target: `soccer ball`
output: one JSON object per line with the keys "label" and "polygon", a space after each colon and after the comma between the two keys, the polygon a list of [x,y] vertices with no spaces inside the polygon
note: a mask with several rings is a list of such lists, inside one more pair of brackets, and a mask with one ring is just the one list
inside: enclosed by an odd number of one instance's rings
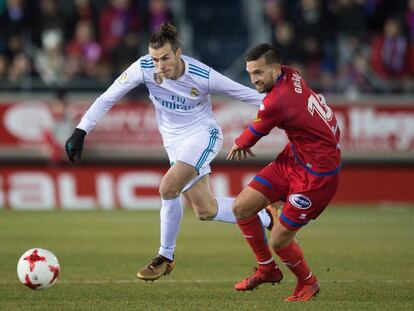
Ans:
{"label": "soccer ball", "polygon": [[20,258],[17,265],[17,273],[20,281],[26,286],[34,290],[45,289],[50,287],[56,283],[60,270],[60,266],[56,257],[53,253],[45,249],[39,248],[34,248],[25,252]]}

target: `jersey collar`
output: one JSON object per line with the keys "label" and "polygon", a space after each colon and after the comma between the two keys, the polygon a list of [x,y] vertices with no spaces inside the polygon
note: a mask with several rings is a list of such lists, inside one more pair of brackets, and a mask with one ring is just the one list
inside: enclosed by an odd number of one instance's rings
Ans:
{"label": "jersey collar", "polygon": [[281,73],[277,79],[276,80],[274,84],[276,85],[278,83],[282,80],[284,75],[283,71],[281,71]]}

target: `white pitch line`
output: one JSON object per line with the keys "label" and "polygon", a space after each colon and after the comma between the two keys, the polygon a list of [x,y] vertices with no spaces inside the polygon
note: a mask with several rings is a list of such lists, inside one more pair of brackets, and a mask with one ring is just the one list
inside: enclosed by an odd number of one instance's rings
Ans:
{"label": "white pitch line", "polygon": [[[370,283],[393,284],[413,284],[414,280],[363,280],[365,281],[357,280],[347,280],[319,280],[320,283],[325,284],[332,284],[339,283],[337,284],[362,283]],[[71,284],[124,284],[145,283],[144,281],[140,280],[135,280],[129,279],[131,280],[59,280],[58,283]],[[214,283],[234,283],[238,280],[205,280],[199,279],[193,280],[185,279],[183,280],[158,280],[154,282],[159,283],[187,283],[191,284],[194,283],[203,284]],[[0,281],[0,284],[10,284],[10,282],[4,281]],[[294,283],[294,280],[285,281],[283,282],[290,283]],[[153,283],[150,281],[146,282],[149,283]]]}

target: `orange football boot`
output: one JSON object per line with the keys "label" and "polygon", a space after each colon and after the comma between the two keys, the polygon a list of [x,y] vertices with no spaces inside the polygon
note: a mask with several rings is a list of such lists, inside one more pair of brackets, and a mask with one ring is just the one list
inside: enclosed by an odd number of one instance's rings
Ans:
{"label": "orange football boot", "polygon": [[277,266],[275,269],[268,271],[262,271],[256,268],[253,274],[249,277],[235,284],[235,290],[239,291],[253,290],[262,284],[269,283],[273,284],[278,283],[283,279],[283,275],[281,270]]}
{"label": "orange football boot", "polygon": [[285,301],[308,301],[313,297],[314,297],[319,293],[320,289],[318,281],[315,276],[313,277],[314,281],[314,282],[310,284],[298,283],[292,295],[286,298],[285,297]]}

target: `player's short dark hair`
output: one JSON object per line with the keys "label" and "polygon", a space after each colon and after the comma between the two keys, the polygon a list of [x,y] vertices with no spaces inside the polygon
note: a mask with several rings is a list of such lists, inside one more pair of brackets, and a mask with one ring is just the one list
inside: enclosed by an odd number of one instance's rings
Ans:
{"label": "player's short dark hair", "polygon": [[178,50],[177,49],[181,47],[181,44],[176,27],[172,24],[169,22],[165,22],[160,25],[160,30],[152,35],[149,42],[149,46],[155,49],[158,49],[162,47],[167,43],[170,43],[171,47],[174,52]]}
{"label": "player's short dark hair", "polygon": [[256,46],[248,50],[245,55],[245,60],[248,61],[253,61],[257,60],[263,56],[264,56],[267,65],[268,64],[281,64],[282,62],[282,58],[278,50],[273,46],[269,44],[265,43]]}

